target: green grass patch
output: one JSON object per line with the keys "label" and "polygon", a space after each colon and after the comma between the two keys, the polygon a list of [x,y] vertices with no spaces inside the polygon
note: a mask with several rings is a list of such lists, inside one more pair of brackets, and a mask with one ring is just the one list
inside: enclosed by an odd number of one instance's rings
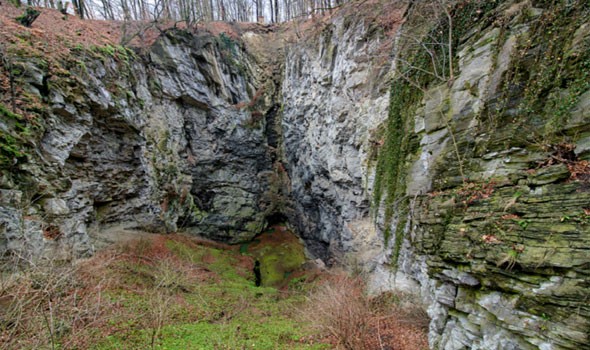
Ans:
{"label": "green grass patch", "polygon": [[[126,254],[135,258],[117,262],[111,268],[111,277],[118,280],[118,288],[112,288],[107,294],[108,299],[117,305],[119,310],[109,321],[111,330],[94,349],[188,349],[323,349],[324,345],[311,345],[304,342],[314,331],[297,315],[305,301],[305,287],[297,291],[285,292],[269,286],[256,287],[252,270],[254,257],[241,255],[239,247],[220,247],[195,244],[189,238],[177,239],[167,239],[158,249],[158,255],[154,256],[154,248],[140,242]],[[294,248],[288,244],[270,247],[271,254],[263,242],[255,242],[247,251],[275,268],[274,273],[283,277],[286,272],[299,267],[304,260],[303,252],[287,255],[285,250]],[[278,268],[278,258],[283,258],[288,267],[283,270]],[[133,254],[133,249],[141,250],[142,255]],[[266,259],[263,254],[270,254],[270,258]]]}
{"label": "green grass patch", "polygon": [[286,230],[284,226],[274,226],[259,236],[256,241],[244,248],[240,247],[241,250],[250,255],[260,263],[261,285],[278,287],[288,283],[290,277],[294,272],[298,270],[305,261],[305,257],[303,245],[293,234]]}

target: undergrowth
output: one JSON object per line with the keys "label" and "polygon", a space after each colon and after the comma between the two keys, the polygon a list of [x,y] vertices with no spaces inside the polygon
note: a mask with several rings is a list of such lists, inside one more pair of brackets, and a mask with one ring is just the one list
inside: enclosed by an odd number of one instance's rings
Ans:
{"label": "undergrowth", "polygon": [[323,348],[303,341],[311,332],[311,328],[293,315],[304,301],[306,287],[294,291],[255,286],[252,271],[253,263],[252,258],[240,254],[238,248],[216,244],[204,244],[186,237],[173,235],[159,236],[155,235],[102,252],[89,260],[76,265],[55,263],[43,268],[42,264],[22,272],[3,275],[1,280],[0,301],[3,307],[0,312],[0,348],[10,349],[19,348],[147,349],[152,348],[179,349],[276,349]]}
{"label": "undergrowth", "polygon": [[320,274],[310,269],[279,289],[272,287],[256,287],[252,271],[254,264],[252,257],[240,254],[240,247],[198,240],[178,235],[150,235],[103,251],[92,258],[74,263],[44,260],[30,261],[28,266],[7,264],[0,277],[0,349],[329,349],[373,349],[380,344],[407,350],[426,349],[425,326],[429,320],[415,303],[404,304],[404,296],[389,294],[371,298],[365,293],[363,280],[342,273]]}
{"label": "undergrowth", "polygon": [[306,306],[302,311],[303,316],[337,349],[361,350],[394,348],[399,349],[413,349],[420,350],[428,348],[425,332],[429,323],[429,318],[421,305],[408,295],[392,293],[384,293],[377,296],[371,296],[366,293],[363,279],[358,276],[350,276],[345,273],[335,271],[315,288],[310,295]]}

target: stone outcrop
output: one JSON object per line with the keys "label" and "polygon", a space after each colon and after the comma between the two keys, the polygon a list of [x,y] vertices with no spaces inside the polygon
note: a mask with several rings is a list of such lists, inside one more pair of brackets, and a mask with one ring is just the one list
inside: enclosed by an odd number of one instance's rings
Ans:
{"label": "stone outcrop", "polygon": [[[282,126],[284,142],[285,161],[290,177],[295,217],[292,221],[316,255],[338,257],[343,253],[362,249],[355,256],[369,261],[373,258],[365,253],[382,250],[382,240],[375,230],[369,217],[371,185],[371,154],[376,140],[372,138],[372,133],[387,117],[391,65],[388,59],[374,60],[379,54],[388,57],[389,53],[383,50],[384,38],[371,31],[371,27],[361,20],[353,21],[345,17],[338,17],[309,40],[289,47],[286,56],[285,76],[282,88],[283,102]],[[359,246],[358,240],[365,243]]]}
{"label": "stone outcrop", "polygon": [[[400,282],[415,281],[414,290],[419,291],[429,306],[431,347],[435,349],[571,349],[586,348],[589,342],[590,312],[588,305],[590,265],[589,185],[590,175],[588,144],[590,137],[590,111],[587,107],[590,88],[586,75],[589,61],[588,6],[582,2],[565,5],[523,3],[519,4],[505,3],[492,9],[461,37],[457,53],[457,73],[454,80],[430,84],[421,94],[422,98],[401,108],[412,112],[402,125],[406,130],[400,143],[405,149],[395,199],[384,200],[385,205],[392,202],[396,210],[390,219],[381,216],[382,230],[391,232],[392,262]],[[392,93],[403,93],[403,88],[398,85]],[[458,17],[476,15],[459,12]]]}
{"label": "stone outcrop", "polygon": [[[370,275],[370,286],[376,292],[395,288],[420,294],[431,318],[430,339],[432,349],[584,349],[589,340],[588,280],[590,229],[588,146],[590,134],[589,86],[586,73],[590,43],[587,20],[588,7],[581,2],[558,5],[507,2],[457,10],[456,17],[470,20],[456,23],[455,33],[462,33],[457,45],[456,71],[452,80],[429,83],[423,91],[415,90],[405,99],[394,96],[412,84],[395,82],[391,99],[372,88],[388,81],[383,71],[375,76],[370,73],[376,66],[364,65],[363,53],[375,58],[379,37],[365,42],[367,26],[359,22],[349,28],[337,19],[311,41],[288,48],[284,86],[284,143],[299,231],[321,253],[343,257],[342,263],[359,263]],[[381,152],[376,163],[371,148]],[[386,97],[390,114],[380,101]],[[372,211],[370,200],[380,201]],[[391,168],[380,170],[381,161]],[[407,22],[409,32],[416,22]],[[420,30],[409,35],[419,37]]]}
{"label": "stone outcrop", "polygon": [[[43,116],[44,132],[40,135],[35,153],[19,161],[11,173],[5,173],[3,187],[15,187],[2,191],[4,232],[0,247],[2,253],[34,253],[58,251],[62,254],[85,255],[93,250],[89,234],[113,225],[159,232],[186,231],[232,242],[250,239],[263,230],[266,215],[272,214],[269,191],[274,172],[267,137],[265,116],[272,106],[273,84],[266,83],[268,78],[240,42],[225,35],[216,37],[206,33],[194,35],[179,31],[171,31],[157,40],[145,57],[140,57],[122,48],[114,52],[96,52],[78,67],[71,67],[71,76],[58,80],[46,93],[47,110]],[[32,186],[24,187],[14,182],[19,177],[28,179]],[[26,68],[35,73],[39,68],[29,62]],[[40,81],[47,72],[39,71]],[[32,85],[31,92],[41,95]]]}

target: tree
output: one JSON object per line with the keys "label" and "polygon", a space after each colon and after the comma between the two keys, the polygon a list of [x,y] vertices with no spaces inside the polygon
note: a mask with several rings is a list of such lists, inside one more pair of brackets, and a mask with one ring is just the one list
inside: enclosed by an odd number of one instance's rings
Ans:
{"label": "tree", "polygon": [[[205,0],[72,0],[72,7],[76,15],[83,19],[94,18],[109,20],[140,21],[158,21],[163,20],[184,21],[190,25],[202,20],[209,21],[219,20],[224,21],[257,21],[265,17],[272,23],[291,20],[308,16],[315,13],[322,13],[342,4],[345,0]],[[57,9],[66,14],[68,9],[69,1],[65,0],[26,0],[31,6]],[[20,6],[21,0],[7,0],[16,6]]]}
{"label": "tree", "polygon": [[452,82],[454,78],[453,20],[451,11],[456,1],[452,0],[440,0],[424,1],[414,0],[409,3],[406,17],[429,24],[425,28],[427,32],[408,32],[402,27],[399,32],[400,49],[398,50],[399,54],[395,57],[396,74],[412,85],[422,90],[424,89],[423,83],[424,79],[428,81],[433,80],[444,82]]}
{"label": "tree", "polygon": [[74,10],[78,16],[82,19],[86,18],[88,13],[87,6],[86,8],[85,0],[72,0],[72,3],[74,7]]}

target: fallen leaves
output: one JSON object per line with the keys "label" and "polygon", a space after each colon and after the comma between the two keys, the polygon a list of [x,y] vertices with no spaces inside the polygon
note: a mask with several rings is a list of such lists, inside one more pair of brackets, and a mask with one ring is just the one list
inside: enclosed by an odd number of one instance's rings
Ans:
{"label": "fallen leaves", "polygon": [[590,181],[590,162],[586,160],[577,161],[569,162],[566,164],[570,173],[570,178],[573,180]]}
{"label": "fallen leaves", "polygon": [[489,244],[502,244],[503,242],[493,235],[483,235],[481,238],[484,243]]}

